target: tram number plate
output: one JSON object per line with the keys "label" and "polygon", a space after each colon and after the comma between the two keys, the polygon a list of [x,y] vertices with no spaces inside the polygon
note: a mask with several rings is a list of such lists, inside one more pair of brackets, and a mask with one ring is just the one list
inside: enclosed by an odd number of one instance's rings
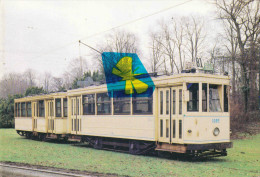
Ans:
{"label": "tram number plate", "polygon": [[212,118],[212,123],[220,123],[220,122],[219,118],[214,118],[213,120]]}

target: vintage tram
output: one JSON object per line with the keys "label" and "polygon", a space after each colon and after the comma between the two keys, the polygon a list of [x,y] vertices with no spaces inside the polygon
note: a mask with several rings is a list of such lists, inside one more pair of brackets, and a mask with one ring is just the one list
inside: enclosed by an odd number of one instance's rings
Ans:
{"label": "vintage tram", "polygon": [[208,154],[216,156],[223,156],[227,155],[226,149],[233,147],[230,138],[229,88],[229,76],[198,73],[182,73],[177,75],[152,77],[154,84],[154,93],[149,97],[110,97],[107,88],[106,84],[71,90],[64,92],[33,96],[15,99],[15,128],[20,135],[24,135],[28,138],[36,137],[43,140],[49,137],[53,137],[66,139],[70,138],[79,139],[83,142],[87,142],[94,147],[98,149],[109,148],[126,150],[133,154],[140,154],[151,151],[163,151],[193,155]]}

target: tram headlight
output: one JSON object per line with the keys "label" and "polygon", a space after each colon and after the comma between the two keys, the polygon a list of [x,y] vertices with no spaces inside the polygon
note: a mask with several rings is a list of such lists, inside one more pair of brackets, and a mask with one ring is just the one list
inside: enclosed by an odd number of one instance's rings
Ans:
{"label": "tram headlight", "polygon": [[220,132],[219,128],[217,126],[213,131],[213,135],[216,136],[218,136]]}

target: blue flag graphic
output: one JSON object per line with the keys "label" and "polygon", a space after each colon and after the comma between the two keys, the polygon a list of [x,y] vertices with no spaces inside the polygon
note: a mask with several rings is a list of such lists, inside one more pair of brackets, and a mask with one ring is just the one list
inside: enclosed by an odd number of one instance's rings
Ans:
{"label": "blue flag graphic", "polygon": [[154,84],[150,76],[147,72],[145,68],[136,53],[123,53],[107,52],[103,52],[102,57],[103,65],[105,73],[108,92],[110,97],[149,97],[153,94],[154,88]]}

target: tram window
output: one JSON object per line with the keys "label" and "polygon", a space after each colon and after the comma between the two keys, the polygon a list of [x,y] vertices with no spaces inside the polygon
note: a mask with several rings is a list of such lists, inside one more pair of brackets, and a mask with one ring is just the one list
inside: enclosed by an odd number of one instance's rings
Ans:
{"label": "tram window", "polygon": [[163,120],[161,118],[160,123],[160,137],[163,137]]}
{"label": "tram window", "polygon": [[183,138],[182,137],[182,120],[179,120],[179,139]]}
{"label": "tram window", "polygon": [[204,83],[202,85],[202,112],[207,112],[207,85],[208,84]]}
{"label": "tram window", "polygon": [[27,117],[32,117],[31,104],[31,102],[27,102],[26,111],[27,113]]}
{"label": "tram window", "polygon": [[116,97],[113,99],[114,109],[114,114],[118,115],[123,114],[130,114],[130,97]]}
{"label": "tram window", "polygon": [[166,113],[168,116],[169,112],[169,90],[166,90]]}
{"label": "tram window", "polygon": [[55,99],[55,105],[56,113],[56,117],[61,117],[61,99]]}
{"label": "tram window", "polygon": [[21,117],[26,117],[26,103],[21,103]]}
{"label": "tram window", "polygon": [[84,102],[83,103],[83,114],[86,115],[95,115],[95,94],[90,94],[88,95],[84,95],[83,98]]}
{"label": "tram window", "polygon": [[63,116],[66,117],[67,117],[67,112],[68,111],[67,107],[68,109],[67,104],[67,98],[64,98],[63,101]]}
{"label": "tram window", "polygon": [[97,114],[102,115],[107,114],[105,115],[110,114],[111,114],[111,100],[109,96],[108,92],[104,93],[101,93],[97,94]]}
{"label": "tram window", "polygon": [[133,97],[133,114],[149,114],[149,115],[153,114],[153,96],[149,97]]}
{"label": "tram window", "polygon": [[179,92],[179,113],[181,116],[182,112],[182,89],[180,89]]}
{"label": "tram window", "polygon": [[224,112],[228,112],[229,111],[228,106],[228,88],[230,88],[226,85],[224,85]]}
{"label": "tram window", "polygon": [[18,103],[17,106],[17,116],[20,117],[20,103]]}
{"label": "tram window", "polygon": [[[39,117],[44,117],[45,114],[44,111],[45,113],[44,108],[44,101],[42,100],[40,101],[39,102]],[[51,112],[53,111],[52,109]]]}
{"label": "tram window", "polygon": [[76,105],[77,103],[76,107],[77,105],[77,115],[81,115],[80,104],[80,99],[79,98],[75,99],[77,100],[76,103],[77,101]]}
{"label": "tram window", "polygon": [[74,130],[77,131],[76,126],[77,128],[77,124],[75,123],[77,123],[75,118],[74,120]]}
{"label": "tram window", "polygon": [[173,112],[171,113],[176,114],[176,90],[173,90],[173,103],[172,101],[173,107]]}
{"label": "tram window", "polygon": [[195,112],[199,111],[199,84],[197,83],[189,83],[187,86],[187,88],[189,92],[189,96],[190,100],[187,103],[187,111],[190,112]]}
{"label": "tram window", "polygon": [[216,85],[210,84],[209,87],[209,108],[210,112],[220,112],[222,111],[220,101],[220,96],[218,95],[221,95],[221,85]]}
{"label": "tram window", "polygon": [[166,120],[166,138],[170,137],[169,136],[169,120]]}
{"label": "tram window", "polygon": [[14,116],[17,117],[17,103],[15,103],[15,107]]}
{"label": "tram window", "polygon": [[176,120],[173,120],[173,138],[177,137],[176,136]]}
{"label": "tram window", "polygon": [[74,99],[71,99],[71,112],[73,116],[74,114]]}
{"label": "tram window", "polygon": [[163,91],[160,91],[160,113],[162,116],[163,112]]}

